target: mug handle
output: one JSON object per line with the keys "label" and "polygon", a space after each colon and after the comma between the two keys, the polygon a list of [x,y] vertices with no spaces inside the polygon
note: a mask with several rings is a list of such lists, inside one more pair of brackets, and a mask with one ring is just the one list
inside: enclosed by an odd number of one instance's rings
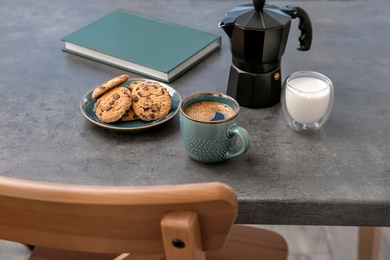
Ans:
{"label": "mug handle", "polygon": [[227,135],[230,139],[231,138],[235,135],[239,136],[241,138],[242,144],[240,149],[238,150],[230,150],[225,153],[223,157],[223,159],[227,159],[231,158],[236,157],[243,154],[248,151],[248,150],[250,146],[250,138],[248,132],[242,127],[237,125],[233,125],[227,129]]}

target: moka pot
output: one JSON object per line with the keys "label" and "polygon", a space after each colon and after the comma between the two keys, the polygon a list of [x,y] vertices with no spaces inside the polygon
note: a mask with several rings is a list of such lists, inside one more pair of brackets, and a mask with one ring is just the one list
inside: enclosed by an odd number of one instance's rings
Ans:
{"label": "moka pot", "polygon": [[226,14],[226,18],[221,21],[219,25],[226,33],[230,39],[230,48],[232,55],[232,62],[229,75],[227,90],[227,94],[237,100],[241,106],[252,108],[263,108],[272,106],[280,101],[281,89],[281,58],[285,51],[292,19],[299,17],[299,28],[301,32],[298,50],[302,51],[306,51],[310,49],[312,38],[312,28],[310,19],[307,13],[302,8],[295,6],[284,6],[280,8],[276,6],[265,4],[265,0],[253,0],[253,4],[237,6],[232,9]]}

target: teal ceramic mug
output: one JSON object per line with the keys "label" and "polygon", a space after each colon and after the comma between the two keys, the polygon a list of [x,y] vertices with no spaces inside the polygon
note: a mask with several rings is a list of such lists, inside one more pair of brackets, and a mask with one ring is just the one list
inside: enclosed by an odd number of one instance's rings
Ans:
{"label": "teal ceramic mug", "polygon": [[[250,144],[250,138],[248,132],[242,127],[238,125],[240,109],[239,105],[236,100],[227,95],[215,92],[203,92],[191,95],[183,100],[180,109],[180,128],[183,144],[189,156],[198,161],[204,163],[215,163],[241,155],[248,151]],[[237,137],[241,139],[241,143],[240,147],[236,147],[236,143]],[[214,105],[223,106],[220,112]],[[212,116],[204,117],[205,112],[208,116],[211,112]]]}

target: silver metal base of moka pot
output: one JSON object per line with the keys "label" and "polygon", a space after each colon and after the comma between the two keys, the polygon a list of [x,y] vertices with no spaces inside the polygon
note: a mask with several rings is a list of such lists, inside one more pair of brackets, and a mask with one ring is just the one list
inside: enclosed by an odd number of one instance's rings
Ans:
{"label": "silver metal base of moka pot", "polygon": [[244,71],[241,70],[232,64],[230,70],[227,90],[227,94],[237,100],[240,106],[251,108],[263,108],[270,107],[280,102],[281,94],[281,78],[280,67],[274,70],[264,73],[257,74]]}

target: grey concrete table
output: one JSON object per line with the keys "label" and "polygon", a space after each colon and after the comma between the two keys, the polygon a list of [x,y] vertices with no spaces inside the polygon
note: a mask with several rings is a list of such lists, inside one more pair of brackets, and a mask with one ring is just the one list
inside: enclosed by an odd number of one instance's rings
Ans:
{"label": "grey concrete table", "polygon": [[[251,135],[252,145],[248,153],[238,158],[214,165],[199,164],[188,157],[181,145],[178,116],[157,128],[135,133],[116,132],[93,125],[82,116],[78,105],[82,95],[98,84],[125,71],[63,52],[62,37],[118,8],[122,8],[222,35],[222,48],[171,84],[183,97],[199,91],[226,91],[231,56],[227,37],[217,25],[231,7],[249,1],[205,1],[177,0],[155,1],[97,1],[1,0],[0,5],[0,78],[1,103],[0,116],[0,175],[27,179],[63,183],[101,185],[155,185],[219,181],[231,185],[238,193],[240,208],[237,223],[328,225],[390,226],[390,162],[389,157],[390,131],[390,92],[389,88],[390,46],[389,15],[390,1],[301,1],[296,3],[307,11],[312,19],[314,34],[312,49],[308,52],[297,52],[298,40],[297,20],[293,21],[286,53],[283,57],[282,78],[297,70],[316,70],[332,78],[335,88],[334,110],[324,128],[314,134],[304,135],[296,133],[287,126],[280,105],[265,109],[242,108],[241,122]],[[267,1],[279,6],[287,3],[282,1]],[[139,75],[128,73],[131,77]]]}

